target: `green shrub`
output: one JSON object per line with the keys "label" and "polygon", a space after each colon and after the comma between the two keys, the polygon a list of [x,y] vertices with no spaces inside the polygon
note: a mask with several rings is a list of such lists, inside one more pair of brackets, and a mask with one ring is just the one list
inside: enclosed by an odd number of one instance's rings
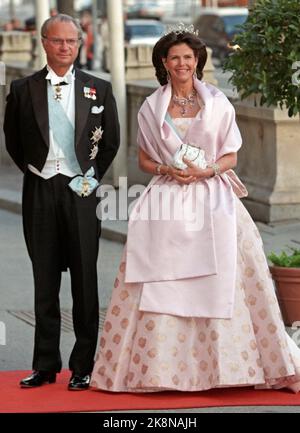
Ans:
{"label": "green shrub", "polygon": [[268,255],[268,259],[274,264],[272,265],[283,267],[300,267],[300,249],[290,248],[292,251],[292,253],[288,255],[285,251],[281,252],[281,254],[280,255],[276,255],[276,254],[272,252],[272,253]]}
{"label": "green shrub", "polygon": [[289,117],[300,114],[300,86],[292,82],[293,74],[299,84],[299,64],[295,67],[295,63],[300,61],[300,0],[256,0],[247,20],[240,28],[242,32],[235,36],[232,44],[239,47],[225,60],[224,69],[232,72],[231,82],[239,92],[242,99],[253,94],[260,94],[260,105],[278,105],[282,108],[287,108]]}

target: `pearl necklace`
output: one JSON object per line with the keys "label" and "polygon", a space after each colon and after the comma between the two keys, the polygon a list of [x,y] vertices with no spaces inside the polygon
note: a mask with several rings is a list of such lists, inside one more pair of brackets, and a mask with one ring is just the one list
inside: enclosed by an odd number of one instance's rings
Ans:
{"label": "pearl necklace", "polygon": [[196,102],[196,91],[193,89],[192,93],[185,98],[186,97],[179,97],[175,95],[173,95],[172,99],[174,103],[175,104],[181,107],[181,111],[180,112],[182,117],[186,115],[188,110],[188,106],[194,106]]}

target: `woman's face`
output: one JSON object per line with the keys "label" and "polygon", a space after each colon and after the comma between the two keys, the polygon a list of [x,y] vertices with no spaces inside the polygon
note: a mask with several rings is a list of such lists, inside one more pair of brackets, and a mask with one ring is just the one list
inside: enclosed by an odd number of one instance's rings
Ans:
{"label": "woman's face", "polygon": [[184,84],[191,80],[194,72],[196,68],[198,60],[195,56],[193,50],[185,43],[181,43],[173,46],[169,49],[167,57],[162,59],[164,65],[167,71],[168,70],[171,77],[172,83]]}

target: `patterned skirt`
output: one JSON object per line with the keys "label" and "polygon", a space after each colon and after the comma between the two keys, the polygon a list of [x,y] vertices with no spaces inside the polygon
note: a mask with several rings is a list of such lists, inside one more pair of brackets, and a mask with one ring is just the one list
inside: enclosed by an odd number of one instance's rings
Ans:
{"label": "patterned skirt", "polygon": [[237,224],[238,264],[237,269],[234,313],[232,319],[189,318],[139,311],[139,303],[143,284],[128,284],[124,282],[125,260],[125,249],[121,262],[106,317],[92,376],[91,386],[95,389],[119,392],[153,392],[166,390],[197,391],[218,387],[254,386],[258,388],[276,388],[287,387],[298,393],[300,389],[300,350],[285,330],[259,232],[242,203],[237,198]]}

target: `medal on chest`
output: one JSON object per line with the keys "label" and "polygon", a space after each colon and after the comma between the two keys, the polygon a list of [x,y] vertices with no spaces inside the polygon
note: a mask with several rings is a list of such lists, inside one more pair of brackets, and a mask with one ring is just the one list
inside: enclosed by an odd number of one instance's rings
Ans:
{"label": "medal on chest", "polygon": [[62,92],[61,94],[62,89],[60,85],[59,84],[54,86],[54,99],[57,100],[61,100],[62,98]]}

